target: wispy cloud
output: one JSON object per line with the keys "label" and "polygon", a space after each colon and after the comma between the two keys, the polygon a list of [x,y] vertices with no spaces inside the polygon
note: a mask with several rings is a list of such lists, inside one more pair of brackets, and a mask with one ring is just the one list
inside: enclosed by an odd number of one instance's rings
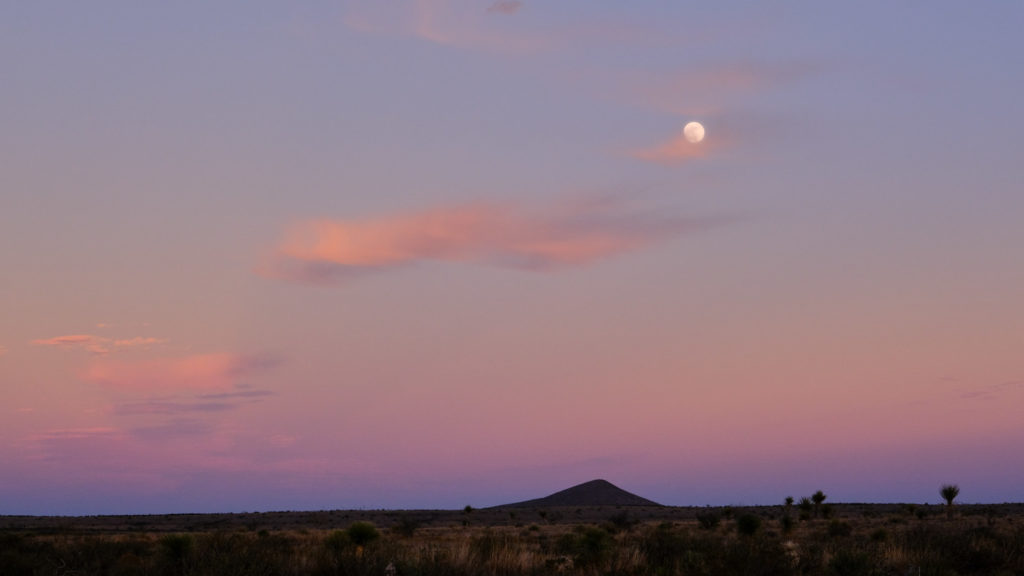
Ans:
{"label": "wispy cloud", "polygon": [[84,460],[94,453],[108,451],[113,446],[119,446],[124,444],[128,437],[123,431],[117,428],[104,426],[84,427],[50,429],[28,436],[22,448],[26,457],[32,460],[66,463]]}
{"label": "wispy cloud", "polygon": [[135,361],[122,361],[105,358],[96,359],[84,371],[83,378],[88,381],[112,387],[158,390],[191,389],[210,390],[231,388],[243,378],[268,370],[279,363],[279,359],[267,354],[241,355],[226,353],[215,353]]}
{"label": "wispy cloud", "polygon": [[496,0],[487,10],[488,12],[506,14],[515,14],[522,6],[522,2],[517,0]]}
{"label": "wispy cloud", "polygon": [[1018,390],[1024,390],[1024,380],[1014,380],[980,387],[960,394],[960,398],[965,399],[973,399],[986,398],[1011,392]]}
{"label": "wispy cloud", "polygon": [[53,441],[76,440],[88,439],[100,437],[106,438],[120,435],[120,431],[112,427],[87,427],[79,428],[53,429],[33,435],[32,439],[44,442]]}
{"label": "wispy cloud", "polygon": [[143,441],[161,441],[175,440],[190,436],[208,436],[217,429],[211,422],[194,418],[176,418],[162,423],[135,427],[128,430],[132,436]]}
{"label": "wispy cloud", "polygon": [[7,354],[8,350],[5,346],[1,345],[0,346],[0,356],[5,356],[3,355]]}
{"label": "wispy cloud", "polygon": [[116,405],[114,409],[114,414],[127,416],[144,415],[175,415],[193,413],[208,413],[223,412],[236,409],[244,405],[259,402],[263,399],[275,395],[272,391],[254,388],[245,384],[237,384],[233,390],[226,392],[197,394],[188,398],[177,396],[150,397],[144,400],[124,403]]}
{"label": "wispy cloud", "polygon": [[90,334],[71,334],[42,339],[33,340],[29,343],[36,346],[82,349],[97,355],[104,355],[113,351],[137,348],[145,348],[155,345],[166,343],[165,339],[149,337],[136,337],[124,339],[116,339]]}
{"label": "wispy cloud", "polygon": [[713,151],[723,148],[720,139],[718,144],[713,143],[713,135],[702,142],[694,143],[687,141],[681,130],[676,136],[659,144],[650,147],[640,148],[628,151],[629,155],[637,159],[664,164],[678,164],[705,157]]}
{"label": "wispy cloud", "polygon": [[774,64],[749,61],[667,72],[627,72],[619,84],[621,96],[628,100],[660,111],[682,116],[697,116],[717,114],[726,103],[733,103],[769,89],[791,83],[816,73],[819,67],[813,63],[801,62]]}
{"label": "wispy cloud", "polygon": [[220,393],[203,394],[197,397],[204,399],[216,400],[221,399],[248,399],[261,398],[275,395],[274,391],[254,389],[246,385],[237,385],[235,391]]}
{"label": "wispy cloud", "polygon": [[146,401],[142,402],[127,403],[119,405],[115,408],[115,413],[119,415],[166,415],[188,413],[196,413],[221,412],[233,409],[236,405],[225,402],[186,402],[164,401]]}
{"label": "wispy cloud", "polygon": [[294,225],[259,272],[266,275],[301,281],[319,282],[337,280],[369,271],[425,261],[469,262],[532,270],[547,271],[585,265],[718,224],[714,219],[685,217],[669,212],[630,210],[618,202],[606,200],[589,201],[530,209],[515,205],[481,203],[361,220],[314,220]]}
{"label": "wispy cloud", "polygon": [[561,40],[558,36],[550,34],[540,34],[521,27],[510,28],[510,19],[488,17],[495,15],[512,15],[521,9],[521,2],[502,0],[492,3],[486,10],[482,10],[478,3],[459,0],[415,0],[405,3],[357,2],[349,5],[345,18],[346,26],[352,29],[375,34],[411,36],[427,42],[450,47],[508,54],[520,54],[537,52],[548,48]]}

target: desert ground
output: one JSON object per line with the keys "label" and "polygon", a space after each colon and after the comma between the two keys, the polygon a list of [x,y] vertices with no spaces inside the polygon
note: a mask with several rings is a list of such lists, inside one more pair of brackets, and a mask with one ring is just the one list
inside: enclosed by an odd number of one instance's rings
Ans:
{"label": "desert ground", "polygon": [[630,506],[506,507],[454,510],[334,510],[330,511],[65,517],[0,516],[0,574],[117,574],[217,574],[316,575],[339,574],[462,574],[471,575],[566,574],[894,574],[1024,574],[1024,504],[973,505],[837,504],[801,510],[799,506],[717,507]]}

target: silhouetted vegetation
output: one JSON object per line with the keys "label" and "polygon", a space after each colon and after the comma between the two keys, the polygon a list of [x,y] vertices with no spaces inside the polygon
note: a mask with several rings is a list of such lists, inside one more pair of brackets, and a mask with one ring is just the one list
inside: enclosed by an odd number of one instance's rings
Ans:
{"label": "silhouetted vegetation", "polygon": [[952,518],[953,510],[953,503],[955,499],[959,494],[960,490],[958,486],[954,484],[941,485],[940,494],[947,504],[947,516]]}
{"label": "silhouetted vegetation", "polygon": [[[637,510],[581,510],[588,522],[566,513],[565,522],[517,527],[508,522],[507,510],[487,516],[505,523],[467,527],[460,526],[461,509],[438,522],[425,512],[389,513],[383,529],[353,513],[323,513],[337,521],[336,527],[310,525],[281,530],[264,527],[218,527],[160,533],[125,530],[84,531],[67,524],[44,530],[0,529],[0,574],[6,576],[39,575],[274,576],[328,575],[381,576],[504,576],[560,574],[568,576],[628,575],[643,576],[746,574],[759,575],[886,575],[925,574],[970,576],[1024,574],[1024,524],[1019,507],[962,506],[956,522],[946,520],[939,506],[869,506],[833,504],[833,519],[798,522],[780,507],[733,507],[733,518],[723,525],[723,508],[690,509],[673,521],[651,520]],[[416,526],[410,531],[403,514]]]}

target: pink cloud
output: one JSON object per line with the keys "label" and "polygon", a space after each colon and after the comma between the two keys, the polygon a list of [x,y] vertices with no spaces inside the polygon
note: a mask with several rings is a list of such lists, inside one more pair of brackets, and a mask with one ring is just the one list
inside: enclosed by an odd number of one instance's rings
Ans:
{"label": "pink cloud", "polygon": [[76,334],[74,335],[67,335],[44,339],[39,339],[31,341],[31,345],[44,346],[76,346],[92,342],[99,337],[87,334]]}
{"label": "pink cloud", "polygon": [[723,102],[735,97],[742,97],[801,79],[814,73],[817,69],[814,65],[806,63],[796,63],[773,65],[751,62],[741,62],[721,66],[667,73],[630,73],[620,84],[626,90],[624,97],[662,111],[678,115],[697,116],[713,114],[721,107]]}
{"label": "pink cloud", "polygon": [[663,143],[647,148],[642,148],[630,151],[629,155],[637,159],[665,164],[677,164],[707,156],[712,146],[707,140],[697,143],[690,143],[681,132],[677,136]]}
{"label": "pink cloud", "polygon": [[152,337],[135,337],[135,338],[116,340],[112,341],[115,348],[123,348],[146,347],[158,344],[166,343],[166,340]]}
{"label": "pink cloud", "polygon": [[0,345],[0,356],[7,354],[7,350],[8,351],[6,347],[2,345]]}
{"label": "pink cloud", "polygon": [[165,343],[167,340],[150,337],[137,337],[126,339],[115,339],[89,334],[72,334],[30,341],[31,345],[50,347],[76,348],[83,349],[98,355],[105,355],[115,349],[123,349],[144,347]]}
{"label": "pink cloud", "polygon": [[270,276],[311,281],[333,280],[351,274],[423,261],[474,262],[534,270],[551,270],[584,265],[670,239],[683,233],[708,227],[710,221],[649,212],[631,212],[614,202],[599,201],[529,210],[517,206],[480,203],[363,220],[317,220],[300,223],[291,228],[261,271]]}
{"label": "pink cloud", "polygon": [[105,358],[95,360],[84,370],[83,377],[87,381],[111,387],[145,389],[189,389],[210,390],[231,389],[241,379],[275,365],[278,361],[267,356],[257,355],[240,355],[224,353],[214,353],[172,358],[164,358],[141,361],[122,361]]}

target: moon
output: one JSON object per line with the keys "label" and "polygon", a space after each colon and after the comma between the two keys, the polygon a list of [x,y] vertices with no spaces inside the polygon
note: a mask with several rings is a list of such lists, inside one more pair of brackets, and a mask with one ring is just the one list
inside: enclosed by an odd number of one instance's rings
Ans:
{"label": "moon", "polygon": [[703,125],[695,121],[691,121],[684,126],[683,130],[683,134],[686,140],[691,143],[699,143],[705,138],[705,129]]}

